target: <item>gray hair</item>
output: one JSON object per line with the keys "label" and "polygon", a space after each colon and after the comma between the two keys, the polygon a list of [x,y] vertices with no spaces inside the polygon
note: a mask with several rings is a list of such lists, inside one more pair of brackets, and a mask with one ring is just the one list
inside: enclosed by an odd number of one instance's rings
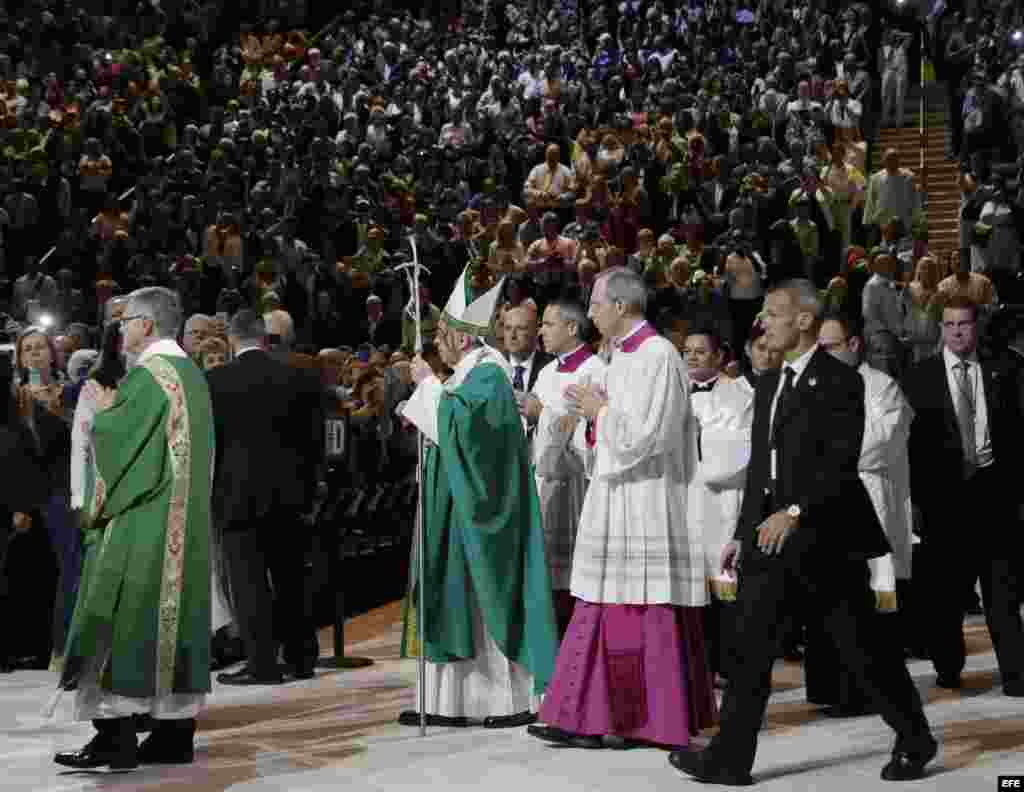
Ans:
{"label": "gray hair", "polygon": [[185,322],[183,330],[185,334],[188,334],[196,322],[206,322],[208,323],[212,321],[212,317],[208,315],[200,313],[194,313]]}
{"label": "gray hair", "polygon": [[817,287],[810,279],[795,278],[782,281],[768,291],[770,292],[787,291],[796,303],[799,311],[807,312],[812,314],[816,322],[820,320],[824,311],[824,305]]}
{"label": "gray hair", "polygon": [[99,351],[94,349],[79,349],[72,354],[67,365],[67,370],[72,382],[77,383],[82,381],[91,371],[99,359]]}
{"label": "gray hair", "polygon": [[565,299],[558,299],[549,304],[558,308],[560,318],[567,323],[573,323],[576,325],[575,336],[577,340],[581,341],[585,340],[589,325],[588,319],[585,311],[582,305],[573,300]]}
{"label": "gray hair", "polygon": [[112,317],[114,308],[120,305],[126,305],[128,301],[128,297],[124,296],[113,296],[104,304],[104,318],[105,322],[109,322]]}
{"label": "gray hair", "polygon": [[630,312],[642,314],[646,311],[647,299],[647,288],[641,276],[631,270],[624,268],[615,268],[605,278],[606,293],[609,302],[621,302],[628,307]]}
{"label": "gray hair", "polygon": [[155,286],[142,288],[132,292],[128,296],[129,311],[150,319],[154,323],[153,336],[162,339],[175,339],[182,322],[182,311],[178,295],[171,289]]}
{"label": "gray hair", "polygon": [[267,334],[267,326],[263,317],[255,311],[248,309],[244,309],[237,312],[231,320],[228,332],[230,336],[242,343],[249,343],[261,346]]}

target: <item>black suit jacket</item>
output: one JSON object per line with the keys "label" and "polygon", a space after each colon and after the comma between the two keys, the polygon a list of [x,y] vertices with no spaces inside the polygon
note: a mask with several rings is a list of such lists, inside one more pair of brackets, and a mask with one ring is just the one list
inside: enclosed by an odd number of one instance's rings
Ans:
{"label": "black suit jacket", "polygon": [[317,468],[323,457],[323,408],[320,384],[314,373],[286,365],[261,350],[245,352],[234,361],[207,373],[217,435],[213,496],[213,515],[221,524],[235,530],[244,528],[247,521],[258,519],[280,509],[301,513],[312,506],[317,480]]}
{"label": "black suit jacket", "polygon": [[[904,379],[903,389],[915,415],[910,429],[909,448],[912,500],[922,513],[921,536],[950,535],[961,527],[949,509],[964,483],[963,447],[952,394],[949,387],[944,358],[941,353],[911,365]],[[1009,357],[1003,358],[981,355],[979,359],[996,470],[1007,481],[997,489],[1006,496],[1002,503],[970,504],[970,508],[981,510],[986,514],[982,524],[1004,527],[1016,523],[1016,508],[1022,501],[1021,488],[1011,480],[1019,473],[1020,443],[1024,426],[1024,407],[1022,403],[1022,369],[1020,363]]]}
{"label": "black suit jacket", "polygon": [[723,194],[719,205],[716,210],[714,198],[716,181],[710,180],[703,184],[699,195],[702,210],[707,217],[714,217],[718,215],[727,215],[734,206],[739,194],[738,187],[731,179],[723,183]]}
{"label": "black suit jacket", "polygon": [[752,451],[742,509],[735,536],[744,546],[743,564],[748,564],[748,548],[756,545],[756,527],[771,513],[796,504],[802,509],[798,527],[784,545],[782,557],[825,566],[850,560],[859,560],[882,556],[891,549],[858,472],[865,420],[865,387],[859,372],[819,348],[812,356],[784,410],[776,415],[778,482],[774,500],[771,494],[771,407],[782,372],[765,373],[756,380]]}
{"label": "black suit jacket", "polygon": [[401,346],[402,338],[401,320],[387,317],[383,317],[371,331],[370,324],[365,318],[361,321],[357,335],[357,343],[371,343],[375,348],[387,344],[394,350]]}

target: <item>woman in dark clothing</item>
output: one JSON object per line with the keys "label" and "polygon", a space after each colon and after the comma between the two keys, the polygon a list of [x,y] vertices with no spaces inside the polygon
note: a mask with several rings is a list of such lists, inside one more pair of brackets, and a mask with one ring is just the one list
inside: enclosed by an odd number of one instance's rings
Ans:
{"label": "woman in dark clothing", "polygon": [[[40,511],[50,495],[51,482],[39,436],[25,418],[35,407],[27,393],[14,388],[12,359],[7,355],[0,355],[0,455],[5,474],[0,478],[0,622],[8,626],[0,646],[0,670],[8,672],[19,658],[28,657],[45,666],[49,659],[51,613],[55,591],[56,564]],[[6,618],[16,602],[18,610],[18,619]]]}
{"label": "woman in dark clothing", "polygon": [[[49,495],[42,509],[42,522],[56,558],[60,575],[52,616],[52,647],[60,651],[68,628],[76,597],[82,559],[81,540],[76,522],[70,511],[70,470],[71,432],[70,421],[61,416],[63,408],[60,401],[63,390],[63,383],[53,342],[40,327],[28,327],[19,335],[15,348],[16,377],[23,397],[28,399],[30,408],[23,414],[37,441],[40,458],[48,477]],[[49,657],[35,655],[28,662],[31,667],[48,667]]]}

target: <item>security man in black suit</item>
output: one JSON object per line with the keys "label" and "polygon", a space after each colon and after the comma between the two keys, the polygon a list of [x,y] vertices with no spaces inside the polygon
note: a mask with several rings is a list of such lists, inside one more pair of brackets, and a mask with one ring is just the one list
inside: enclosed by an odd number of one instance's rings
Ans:
{"label": "security man in black suit", "polygon": [[980,578],[985,615],[999,667],[1004,695],[1024,697],[1024,635],[1019,608],[1018,585],[1021,547],[1019,514],[1022,501],[1019,477],[1022,460],[1019,440],[1024,432],[1024,376],[1019,360],[1007,355],[986,354],[978,350],[978,309],[967,297],[954,297],[944,304],[942,324],[943,350],[918,363],[907,372],[903,388],[915,413],[909,440],[912,499],[921,512],[919,563],[913,572],[928,603],[925,632],[939,687],[959,689],[967,651],[962,627],[965,607],[976,581]]}
{"label": "security man in black suit", "polygon": [[284,681],[277,662],[277,643],[282,642],[285,660],[297,678],[312,678],[318,654],[310,601],[305,583],[305,560],[309,532],[300,519],[312,511],[320,465],[323,459],[323,404],[319,379],[312,373],[277,361],[267,353],[265,320],[253,310],[242,310],[230,321],[229,338],[234,358],[231,362],[208,373],[216,436],[216,452],[212,508],[216,527],[220,531],[237,622],[246,645],[248,664],[237,672],[217,675],[222,684],[272,684]]}
{"label": "security man in black suit", "polygon": [[793,604],[813,597],[818,610],[830,613],[827,623],[839,651],[872,704],[898,735],[891,760],[881,772],[884,780],[920,779],[937,748],[922,708],[921,700],[901,656],[875,650],[875,597],[870,588],[867,559],[884,555],[890,547],[858,473],[864,426],[864,383],[859,373],[818,346],[817,336],[822,306],[814,283],[791,279],[768,293],[762,317],[767,344],[785,355],[782,371],[765,373],[757,382],[751,458],[741,514],[733,541],[723,550],[722,567],[740,571],[734,662],[722,705],[720,730],[704,752],[674,751],[668,759],[678,769],[702,781],[731,785],[750,785],[757,741],[771,690],[771,674],[780,626]]}

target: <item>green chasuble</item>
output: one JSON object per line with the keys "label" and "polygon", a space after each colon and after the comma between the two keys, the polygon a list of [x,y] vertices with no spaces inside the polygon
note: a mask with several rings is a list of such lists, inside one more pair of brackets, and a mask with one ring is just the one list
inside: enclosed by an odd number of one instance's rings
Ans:
{"label": "green chasuble", "polygon": [[72,688],[85,673],[98,673],[103,691],[135,699],[210,692],[210,509],[214,434],[209,393],[204,375],[189,358],[153,354],[133,369],[120,384],[113,407],[97,414],[94,422],[95,474],[86,502],[85,561],[78,600],[68,639],[61,687]]}
{"label": "green chasuble", "polygon": [[[425,452],[423,476],[425,537],[425,655],[433,664],[469,659],[476,655],[469,588],[473,591],[489,635],[508,659],[525,667],[534,676],[535,692],[542,693],[553,673],[558,643],[539,504],[527,444],[511,385],[498,364],[483,362],[474,367],[459,386],[442,394],[438,414],[438,445],[429,444]],[[419,644],[415,621],[415,593],[408,601],[403,655],[419,653]]]}

